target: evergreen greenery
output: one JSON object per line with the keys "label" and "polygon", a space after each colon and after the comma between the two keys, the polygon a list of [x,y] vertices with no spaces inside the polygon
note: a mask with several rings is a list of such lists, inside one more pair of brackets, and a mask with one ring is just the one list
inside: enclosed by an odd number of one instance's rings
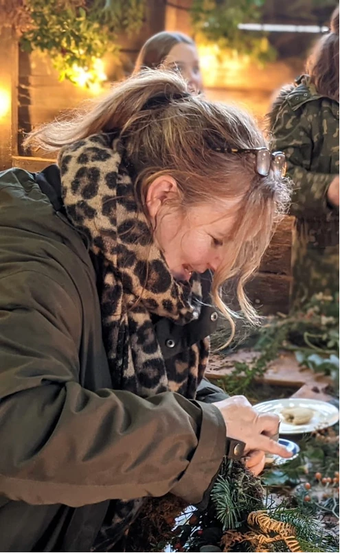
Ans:
{"label": "evergreen greenery", "polygon": [[[320,293],[313,296],[309,302],[302,308],[294,311],[288,315],[279,315],[275,317],[269,317],[260,329],[241,342],[233,344],[230,348],[220,351],[221,355],[226,355],[240,348],[250,347],[259,352],[259,356],[249,363],[241,362],[235,362],[233,371],[217,383],[231,395],[239,394],[254,395],[254,383],[263,376],[270,362],[277,358],[281,351],[292,351],[301,365],[331,376],[334,382],[334,392],[336,392],[339,375],[339,299],[338,293],[334,298]],[[215,349],[225,343],[229,330],[221,327],[212,338],[213,349]]]}
{"label": "evergreen greenery", "polygon": [[249,512],[262,508],[262,502],[263,490],[259,479],[254,478],[249,472],[244,470],[244,466],[226,459],[220,470],[220,474],[217,479],[211,492],[211,500],[214,506],[217,520],[222,524],[222,529],[225,530],[238,528],[244,524]]}
{"label": "evergreen greenery", "polygon": [[[337,523],[339,506],[339,473],[334,470],[339,464],[337,429],[330,429],[307,436],[300,442],[301,452],[298,458],[283,465],[266,469],[264,477],[256,478],[246,471],[241,463],[226,460],[222,465],[220,473],[211,492],[209,503],[203,511],[190,512],[186,520],[181,519],[180,526],[176,527],[171,543],[174,551],[200,551],[201,546],[210,545],[221,547],[230,541],[230,547],[226,551],[265,551],[261,547],[267,546],[269,551],[289,551],[289,543],[284,541],[285,532],[275,527],[275,520],[290,526],[293,538],[302,552],[338,551]],[[258,525],[250,524],[247,516],[254,511],[258,513]],[[270,522],[261,524],[261,518]]]}

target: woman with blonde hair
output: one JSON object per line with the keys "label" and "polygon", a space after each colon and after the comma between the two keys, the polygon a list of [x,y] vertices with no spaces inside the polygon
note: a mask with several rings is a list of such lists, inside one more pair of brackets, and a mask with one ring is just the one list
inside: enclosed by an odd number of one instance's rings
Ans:
{"label": "woman with blonde hair", "polygon": [[177,32],[163,31],[154,35],[148,39],[141,49],[136,62],[134,72],[135,74],[145,68],[156,69],[162,68],[176,71],[180,73],[187,82],[189,87],[194,91],[200,93],[203,89],[203,85],[199,59],[197,48],[193,39],[183,33]]}
{"label": "woman with blonde hair", "polygon": [[[244,293],[244,284],[257,266],[288,198],[284,172],[284,155],[269,152],[264,139],[251,118],[237,109],[212,103],[189,93],[185,81],[173,72],[149,71],[118,84],[106,97],[95,100],[90,109],[36,129],[26,141],[52,153],[58,151],[58,163],[37,174],[14,168],[0,174],[0,358],[0,445],[0,544],[3,551],[109,551],[123,538],[147,497],[161,497],[169,492],[189,503],[198,503],[208,491],[225,457],[244,459],[245,464],[255,475],[262,471],[264,451],[289,457],[287,450],[269,437],[277,432],[278,416],[257,413],[243,396],[237,396],[207,405],[196,398],[196,389],[203,376],[208,359],[210,334],[219,312],[232,321],[232,314],[219,296],[222,283],[231,276],[238,279],[238,297],[247,318],[257,318]],[[214,273],[211,294],[203,275],[208,270]]]}
{"label": "woman with blonde hair", "polygon": [[310,299],[313,294],[321,292],[334,295],[338,292],[339,282],[339,219],[338,215],[339,199],[339,8],[332,15],[330,31],[318,41],[306,65],[307,74],[303,75],[295,82],[295,86],[284,87],[275,102],[270,117],[270,124],[272,135],[272,146],[286,153],[288,174],[294,182],[291,210],[291,214],[297,218],[293,238],[292,257],[293,279],[292,301],[293,307],[300,307]]}

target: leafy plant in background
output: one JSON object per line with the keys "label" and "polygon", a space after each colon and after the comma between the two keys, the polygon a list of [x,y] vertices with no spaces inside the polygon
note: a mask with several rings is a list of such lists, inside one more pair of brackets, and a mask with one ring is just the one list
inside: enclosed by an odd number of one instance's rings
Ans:
{"label": "leafy plant in background", "polygon": [[269,43],[265,33],[254,33],[247,31],[241,30],[237,27],[241,23],[247,23],[260,21],[262,16],[261,8],[265,5],[265,0],[193,0],[191,10],[193,25],[196,33],[210,43],[218,45],[222,55],[228,53],[247,56],[261,63],[275,59],[276,53]]}
{"label": "leafy plant in background", "polygon": [[54,66],[58,72],[61,80],[67,79],[74,83],[90,86],[101,82],[106,79],[100,61],[104,54],[109,52],[119,54],[118,34],[124,32],[130,35],[138,31],[143,22],[146,0],[48,0],[24,0],[25,10],[30,16],[30,26],[22,33],[21,42],[22,49],[29,52],[37,49],[48,53]]}
{"label": "leafy plant in background", "polygon": [[[280,314],[275,317],[269,317],[260,330],[239,344],[235,345],[235,349],[239,347],[252,347],[255,351],[259,351],[260,355],[250,362],[234,362],[234,370],[224,379],[218,382],[231,394],[244,394],[248,392],[254,381],[262,377],[271,361],[275,359],[282,350],[293,351],[300,365],[321,373],[331,376],[336,389],[339,378],[339,299],[338,294],[334,297],[320,293],[314,295],[304,307],[287,315]],[[226,341],[226,329],[220,328],[212,338],[213,346],[218,347]],[[220,352],[228,355],[230,349]]]}

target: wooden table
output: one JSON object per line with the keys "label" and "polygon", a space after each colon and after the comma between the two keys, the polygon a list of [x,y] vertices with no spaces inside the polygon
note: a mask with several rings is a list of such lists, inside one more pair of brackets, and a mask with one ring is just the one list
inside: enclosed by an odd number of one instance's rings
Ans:
{"label": "wooden table", "polygon": [[[308,368],[300,366],[296,359],[294,354],[290,352],[282,352],[277,358],[270,363],[263,377],[255,380],[273,386],[284,386],[296,388],[296,392],[292,397],[303,397],[327,401],[332,398],[325,391],[328,385],[332,383],[331,378],[321,373],[317,373]],[[242,349],[228,355],[212,354],[210,358],[209,365],[205,376],[212,380],[226,377],[233,371],[235,362],[251,362],[260,356],[260,352],[256,352],[250,349]]]}

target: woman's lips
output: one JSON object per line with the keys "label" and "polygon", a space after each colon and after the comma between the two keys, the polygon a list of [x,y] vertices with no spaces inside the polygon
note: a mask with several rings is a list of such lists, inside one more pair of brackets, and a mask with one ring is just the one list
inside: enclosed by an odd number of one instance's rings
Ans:
{"label": "woman's lips", "polygon": [[190,280],[193,272],[194,272],[193,268],[190,266],[183,266],[183,270],[184,280]]}

